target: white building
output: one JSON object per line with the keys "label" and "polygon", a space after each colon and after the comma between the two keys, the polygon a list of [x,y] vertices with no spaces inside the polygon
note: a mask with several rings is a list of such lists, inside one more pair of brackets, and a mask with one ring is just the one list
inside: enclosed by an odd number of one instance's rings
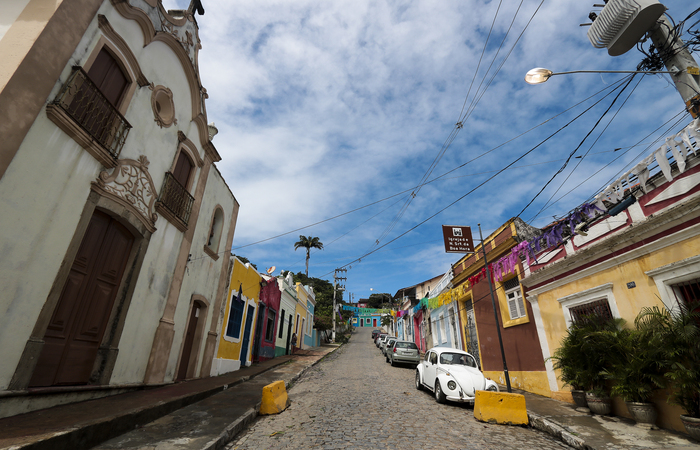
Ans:
{"label": "white building", "polygon": [[217,323],[228,276],[228,259],[239,206],[214,164],[221,159],[211,140],[217,129],[207,125],[206,91],[201,85],[197,55],[201,46],[193,10],[165,12],[159,0],[55,0],[17,0],[0,4],[0,140],[0,220],[2,257],[0,272],[3,295],[0,301],[0,388],[3,416],[36,409],[31,400],[19,401],[29,388],[42,387],[47,392],[67,391],[65,386],[77,386],[65,395],[52,395],[52,404],[112,394],[145,384],[156,384],[209,374],[218,332]]}

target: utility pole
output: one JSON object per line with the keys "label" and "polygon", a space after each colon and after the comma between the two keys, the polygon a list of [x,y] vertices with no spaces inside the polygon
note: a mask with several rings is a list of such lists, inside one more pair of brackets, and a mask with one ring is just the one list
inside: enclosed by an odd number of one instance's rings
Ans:
{"label": "utility pole", "polygon": [[491,272],[488,264],[484,241],[480,225],[478,224],[484,260],[484,266],[486,269],[486,276],[488,281],[490,293],[495,320],[495,324],[498,336],[503,363],[504,375],[506,382],[507,390],[510,394],[512,391],[510,381],[503,344],[500,328],[500,324],[497,313],[495,300],[491,278]]}
{"label": "utility pole", "polygon": [[[593,22],[585,25],[591,26],[587,34],[592,45],[597,48],[607,48],[610,56],[620,56],[636,46],[646,35],[653,41],[652,51],[671,73],[671,77],[688,110],[695,119],[700,115],[700,68],[680,37],[678,31],[664,14],[667,8],[657,1],[640,2],[633,0],[607,0],[604,5],[593,5],[604,7],[599,13],[592,12],[589,17]],[[652,67],[654,71],[659,67]]]}
{"label": "utility pole", "polygon": [[345,286],[343,285],[338,286],[338,281],[346,281],[347,279],[346,277],[342,277],[337,274],[342,273],[346,273],[348,269],[341,268],[337,268],[334,272],[334,280],[333,301],[332,324],[333,324],[332,341],[335,342],[336,336],[336,316],[337,312],[336,299],[336,292],[340,289],[341,291],[345,289]]}

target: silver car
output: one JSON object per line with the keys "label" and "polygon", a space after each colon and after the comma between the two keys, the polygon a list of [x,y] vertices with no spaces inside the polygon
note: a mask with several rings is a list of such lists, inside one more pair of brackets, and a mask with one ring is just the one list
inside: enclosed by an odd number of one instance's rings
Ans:
{"label": "silver car", "polygon": [[397,339],[393,337],[391,337],[387,339],[382,346],[382,352],[385,356],[387,355],[387,351],[394,342],[396,342]]}
{"label": "silver car", "polygon": [[417,345],[413,342],[409,341],[397,340],[392,347],[388,350],[386,355],[387,361],[393,366],[400,363],[413,365],[415,368],[420,362],[420,354]]}

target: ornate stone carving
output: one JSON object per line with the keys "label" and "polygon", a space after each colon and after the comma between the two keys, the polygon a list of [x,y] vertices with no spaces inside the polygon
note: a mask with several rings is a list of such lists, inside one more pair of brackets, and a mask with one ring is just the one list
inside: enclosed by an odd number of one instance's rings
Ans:
{"label": "ornate stone carving", "polygon": [[160,85],[156,86],[152,82],[148,88],[152,90],[151,103],[155,121],[161,128],[165,127],[167,128],[174,124],[177,124],[177,120],[175,117],[175,110],[173,100],[173,92],[168,88]]}
{"label": "ornate stone carving", "polygon": [[117,160],[117,165],[111,173],[105,170],[101,172],[96,181],[92,183],[92,188],[99,193],[109,197],[134,212],[137,216],[151,232],[155,231],[155,223],[158,217],[154,210],[154,204],[157,198],[157,192],[148,169],[149,161],[145,155],[140,155],[138,160],[126,159]]}

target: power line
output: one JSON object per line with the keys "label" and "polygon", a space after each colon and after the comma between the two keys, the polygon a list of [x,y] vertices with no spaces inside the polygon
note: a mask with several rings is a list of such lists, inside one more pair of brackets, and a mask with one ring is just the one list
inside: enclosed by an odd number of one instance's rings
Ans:
{"label": "power line", "polygon": [[533,198],[516,216],[517,217],[521,216],[524,211],[531,205],[554,179],[559,174],[564,170],[573,156],[593,132],[610,110],[620,96],[629,85],[636,75],[632,75],[629,79],[628,83],[624,86],[616,96],[600,118],[596,122],[593,127],[584,137],[581,141],[569,155],[565,162],[561,167],[545,184]]}

